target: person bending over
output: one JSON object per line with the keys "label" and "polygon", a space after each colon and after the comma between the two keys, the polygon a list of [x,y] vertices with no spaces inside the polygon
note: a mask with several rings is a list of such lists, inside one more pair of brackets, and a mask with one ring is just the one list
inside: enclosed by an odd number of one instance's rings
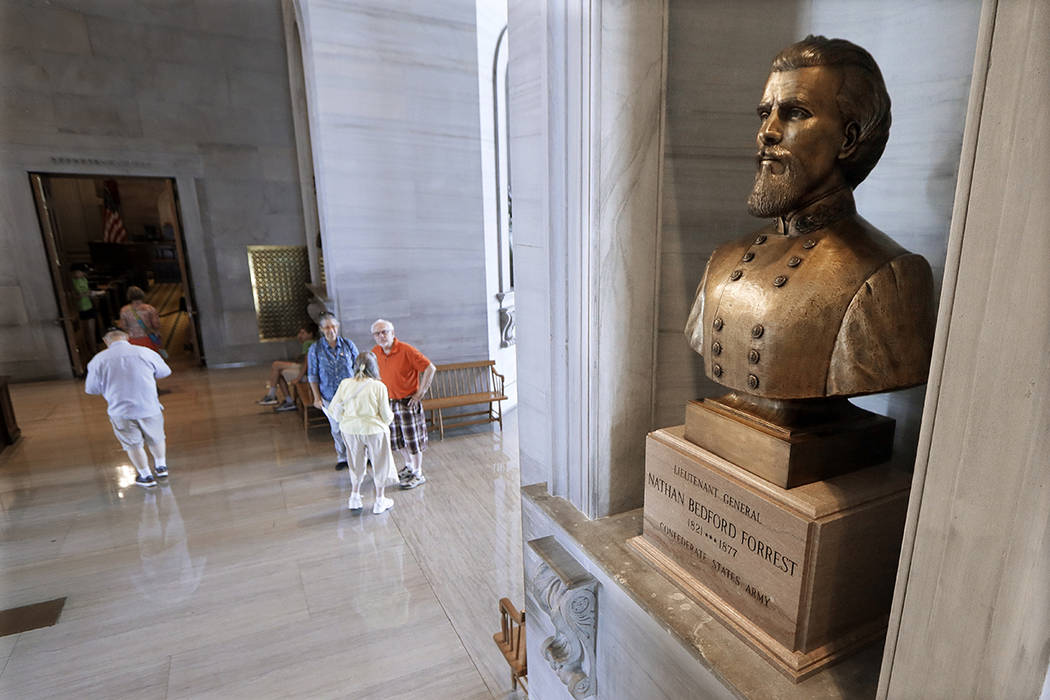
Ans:
{"label": "person bending over", "polygon": [[88,364],[85,392],[92,395],[101,395],[107,400],[109,418],[115,434],[137,471],[136,484],[147,488],[156,486],[156,480],[150,470],[149,461],[143,446],[144,441],[152,455],[157,479],[167,477],[163,408],[158,399],[156,380],[171,375],[171,370],[158,353],[146,348],[130,344],[127,333],[119,329],[110,329],[103,338],[107,348],[95,356]]}

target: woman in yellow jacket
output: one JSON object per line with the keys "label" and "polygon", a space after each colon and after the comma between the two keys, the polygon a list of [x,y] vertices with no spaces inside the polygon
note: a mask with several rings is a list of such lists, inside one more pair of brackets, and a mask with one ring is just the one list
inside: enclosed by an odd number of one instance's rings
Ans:
{"label": "woman in yellow jacket", "polygon": [[348,504],[351,511],[363,508],[360,490],[369,459],[371,461],[376,497],[372,512],[379,515],[393,506],[393,500],[384,496],[385,487],[399,483],[390,444],[390,424],[393,420],[386,386],[379,378],[379,371],[374,353],[364,352],[355,359],[353,376],[342,381],[327,410],[338,422],[347,448],[352,489]]}

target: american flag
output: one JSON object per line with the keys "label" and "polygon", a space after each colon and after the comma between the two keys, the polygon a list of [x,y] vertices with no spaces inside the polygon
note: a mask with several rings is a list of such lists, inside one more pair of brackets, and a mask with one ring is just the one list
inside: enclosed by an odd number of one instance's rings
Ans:
{"label": "american flag", "polygon": [[120,200],[116,180],[106,180],[103,184],[103,221],[104,231],[103,240],[107,242],[120,243],[127,241],[127,233],[119,211]]}

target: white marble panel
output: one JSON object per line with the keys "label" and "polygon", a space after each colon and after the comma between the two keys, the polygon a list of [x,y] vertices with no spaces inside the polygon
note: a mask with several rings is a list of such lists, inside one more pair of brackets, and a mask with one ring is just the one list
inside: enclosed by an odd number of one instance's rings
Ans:
{"label": "white marble panel", "polygon": [[369,326],[379,316],[393,320],[401,338],[420,347],[435,363],[488,357],[477,64],[473,2],[434,4],[318,1],[304,3],[304,50],[317,156],[316,171],[329,290],[348,335],[362,347],[372,347]]}

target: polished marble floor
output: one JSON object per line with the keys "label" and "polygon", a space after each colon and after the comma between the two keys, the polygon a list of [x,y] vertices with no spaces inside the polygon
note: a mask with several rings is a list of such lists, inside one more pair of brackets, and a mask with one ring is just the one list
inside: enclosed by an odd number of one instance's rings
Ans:
{"label": "polished marble floor", "polygon": [[[503,430],[461,431],[433,441],[423,463],[428,483],[412,491],[391,490],[395,508],[382,515],[347,510],[348,476],[333,470],[334,454],[324,429],[305,437],[296,413],[277,414],[255,404],[265,382],[262,369],[184,370],[163,381],[170,483],[148,491],[133,485],[134,473],[109,428],[102,399],[83,395],[81,381],[14,385],[12,398],[23,435],[20,442],[0,453],[0,610],[65,596],[69,598],[56,626],[0,637],[0,698],[415,698],[438,699],[511,698],[508,668],[490,638],[498,627],[497,602],[502,595],[523,604],[516,429],[513,411]],[[366,506],[370,505],[371,485],[365,485]]]}

